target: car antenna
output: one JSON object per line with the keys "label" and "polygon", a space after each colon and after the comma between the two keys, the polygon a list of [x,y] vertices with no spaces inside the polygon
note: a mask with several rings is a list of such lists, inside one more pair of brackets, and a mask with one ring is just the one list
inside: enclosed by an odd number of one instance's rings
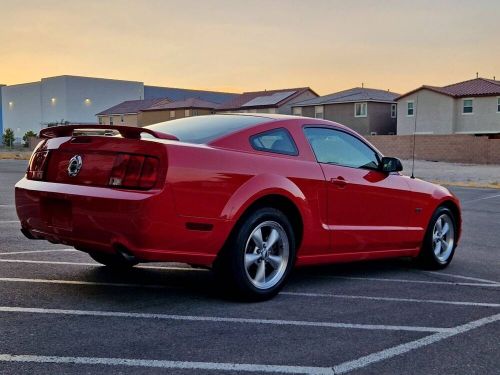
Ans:
{"label": "car antenna", "polygon": [[416,139],[417,122],[418,110],[418,100],[419,96],[417,92],[415,107],[414,105],[414,109],[415,114],[414,119],[414,125],[413,140],[412,159],[412,167],[411,178],[413,179],[415,178],[414,173],[415,163],[415,159]]}

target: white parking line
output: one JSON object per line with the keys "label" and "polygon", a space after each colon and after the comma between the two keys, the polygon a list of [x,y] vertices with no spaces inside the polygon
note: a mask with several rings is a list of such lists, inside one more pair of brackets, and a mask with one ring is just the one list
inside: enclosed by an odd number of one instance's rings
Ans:
{"label": "white parking line", "polygon": [[[490,303],[462,301],[431,300],[406,298],[386,297],[336,294],[324,293],[294,292],[280,292],[280,295],[284,295],[304,297],[327,298],[371,300],[376,301],[404,302],[413,303],[418,303],[439,304],[465,306],[484,307],[500,307],[500,303]],[[164,289],[182,289],[182,287],[168,285],[150,284],[124,283],[98,282],[74,280],[46,279],[12,278],[0,278],[0,282],[19,282],[30,283],[51,284],[74,285],[104,286],[121,287],[141,288]]]}
{"label": "white parking line", "polygon": [[[0,264],[1,262],[10,263],[24,263],[39,264],[62,265],[85,266],[103,267],[98,263],[73,262],[59,261],[45,261],[17,259],[0,259]],[[209,270],[201,268],[180,267],[160,266],[156,266],[138,265],[133,268],[147,269],[164,270],[187,271],[194,271],[198,272],[202,271],[205,272]]]}
{"label": "white parking line", "polygon": [[2,220],[1,222],[0,220],[0,224],[5,224],[16,223],[20,223],[20,221],[18,220]]}
{"label": "white parking line", "polygon": [[123,358],[107,358],[85,357],[70,357],[50,356],[22,355],[0,354],[0,361],[7,362],[38,363],[77,364],[88,365],[127,366],[149,368],[174,369],[233,371],[267,373],[303,374],[318,375],[335,375],[333,369],[328,367],[317,367],[295,366],[247,364],[207,362],[191,362],[156,360],[131,359]]}
{"label": "white parking line", "polygon": [[[328,279],[338,279],[353,280],[368,281],[391,282],[408,283],[427,284],[444,285],[465,286],[488,287],[500,287],[500,283],[493,283],[489,280],[488,283],[469,283],[445,281],[433,281],[415,280],[403,279],[381,278],[361,277],[339,276],[324,276],[310,275],[313,277]],[[0,259],[0,262],[15,263],[47,264],[56,265],[90,266],[101,266],[100,264],[96,263],[75,262],[57,261],[44,261],[17,259]],[[202,268],[179,267],[159,266],[155,266],[139,265],[134,268],[146,269],[163,270],[189,271],[206,272],[209,270]]]}
{"label": "white parking line", "polygon": [[176,287],[163,285],[147,284],[122,283],[100,282],[96,282],[73,280],[44,279],[13,278],[0,278],[0,282],[16,282],[31,283],[52,284],[75,285],[102,286],[123,287],[142,288],[165,289],[176,289]]}
{"label": "white parking line", "polygon": [[333,367],[335,374],[341,374],[349,372],[356,369],[359,369],[380,361],[404,354],[413,350],[424,347],[448,338],[461,334],[488,324],[496,322],[500,320],[500,314],[490,316],[455,327],[447,332],[441,332],[387,349],[362,357],[352,361],[349,361]]}
{"label": "white parking line", "polygon": [[6,208],[10,208],[15,207],[14,205],[0,204],[0,208],[4,207]]}
{"label": "white parking line", "polygon": [[453,305],[464,306],[485,307],[500,307],[500,303],[488,303],[478,302],[458,301],[436,300],[406,298],[384,297],[373,296],[351,295],[320,293],[294,292],[280,292],[280,295],[300,296],[305,297],[320,297],[327,298],[350,299],[354,299],[381,301],[401,302],[418,303],[438,304]]}
{"label": "white parking line", "polygon": [[148,313],[136,313],[105,311],[81,310],[55,309],[14,307],[6,306],[0,306],[0,312],[7,312],[38,314],[51,314],[71,316],[87,316],[110,317],[171,320],[184,321],[219,322],[232,323],[261,324],[266,325],[291,326],[332,328],[349,329],[374,330],[399,331],[422,332],[449,332],[452,328],[412,326],[360,324],[347,323],[312,321],[280,320],[263,319],[220,317],[160,314]]}
{"label": "white parking line", "polygon": [[500,194],[494,194],[496,195],[489,196],[473,199],[467,201],[461,202],[463,204],[471,202],[474,202],[484,200],[490,199],[498,197],[500,197]]}
{"label": "white parking line", "polygon": [[469,331],[500,320],[500,313],[492,316],[481,319],[458,326],[444,332],[440,332],[403,344],[368,355],[330,367],[317,367],[270,365],[229,363],[207,362],[192,362],[119,358],[77,357],[22,355],[0,354],[0,362],[47,363],[120,366],[128,366],[150,368],[177,369],[229,371],[239,371],[265,373],[277,373],[323,375],[335,375],[347,373],[354,370],[363,368],[375,363],[398,356],[443,340]]}
{"label": "white parking line", "polygon": [[486,279],[459,275],[437,271],[439,272],[433,271],[422,271],[424,272],[433,275],[437,276],[442,275],[461,279],[470,280],[486,283],[499,284],[500,282]]}
{"label": "white parking line", "polygon": [[428,281],[420,280],[402,279],[384,278],[364,277],[342,276],[333,276],[315,275],[313,276],[318,278],[333,279],[339,279],[352,280],[367,281],[390,282],[407,283],[426,284],[445,285],[466,286],[489,287],[500,287],[500,284],[484,283],[468,283],[462,282],[440,281]]}
{"label": "white parking line", "polygon": [[0,254],[1,256],[6,255],[11,255],[26,254],[37,253],[56,252],[78,252],[78,250],[74,249],[50,249],[48,250],[37,250],[29,251],[9,252],[0,252]]}

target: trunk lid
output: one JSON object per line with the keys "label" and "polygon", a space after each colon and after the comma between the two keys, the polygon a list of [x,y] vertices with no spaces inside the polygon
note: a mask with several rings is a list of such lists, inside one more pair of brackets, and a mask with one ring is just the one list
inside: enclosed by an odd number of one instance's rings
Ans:
{"label": "trunk lid", "polygon": [[[84,136],[62,137],[52,138],[44,141],[42,145],[35,150],[32,160],[38,161],[37,165],[43,164],[42,174],[31,174],[42,178],[32,178],[50,182],[69,184],[134,189],[149,189],[161,187],[165,179],[167,164],[166,144],[152,140],[130,139],[113,136],[105,136],[83,135]],[[28,170],[28,178],[30,178],[30,168],[35,168],[30,161],[30,166]],[[44,158],[43,163],[39,161]]]}

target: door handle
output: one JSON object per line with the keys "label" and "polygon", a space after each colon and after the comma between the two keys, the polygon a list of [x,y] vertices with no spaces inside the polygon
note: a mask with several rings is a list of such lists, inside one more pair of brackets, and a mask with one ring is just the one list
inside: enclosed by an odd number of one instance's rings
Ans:
{"label": "door handle", "polygon": [[339,176],[335,178],[331,178],[330,181],[333,184],[338,188],[341,189],[345,188],[347,184],[347,181],[341,176]]}

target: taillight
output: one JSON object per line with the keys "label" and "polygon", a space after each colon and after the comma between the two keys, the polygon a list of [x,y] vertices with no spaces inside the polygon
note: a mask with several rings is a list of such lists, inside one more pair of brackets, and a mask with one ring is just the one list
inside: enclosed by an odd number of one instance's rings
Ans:
{"label": "taillight", "polygon": [[109,186],[137,189],[150,189],[155,185],[158,178],[158,167],[159,163],[157,158],[147,156],[123,154],[118,154],[115,160],[109,180]]}
{"label": "taillight", "polygon": [[27,171],[27,178],[31,180],[43,180],[48,159],[49,151],[35,151],[32,155],[30,159]]}

